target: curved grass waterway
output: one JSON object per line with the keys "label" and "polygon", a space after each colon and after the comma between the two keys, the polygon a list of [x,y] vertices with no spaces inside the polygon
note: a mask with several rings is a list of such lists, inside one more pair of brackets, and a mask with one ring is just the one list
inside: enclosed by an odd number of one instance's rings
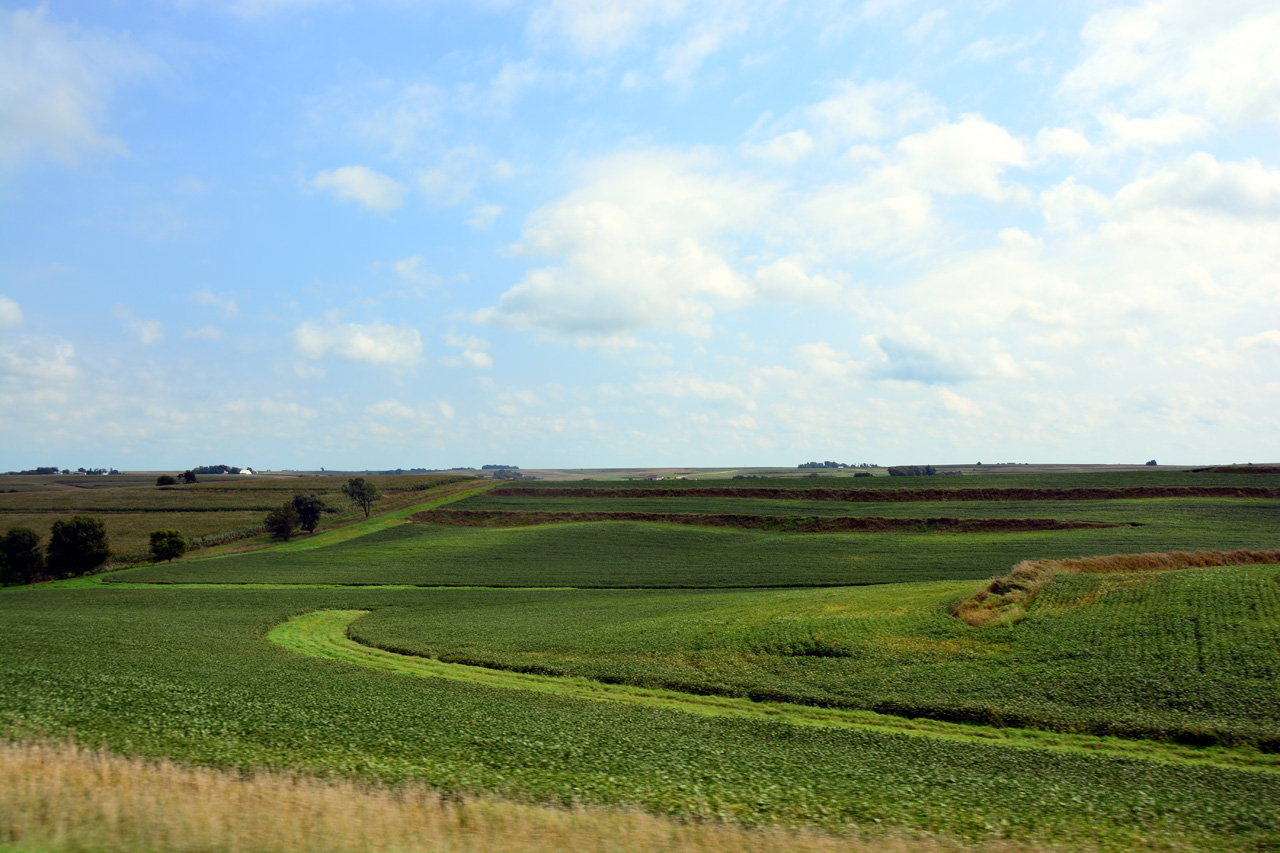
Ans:
{"label": "curved grass waterway", "polygon": [[445,679],[494,688],[520,689],[575,698],[663,708],[702,715],[762,719],[798,725],[843,728],[991,744],[1019,748],[1110,755],[1175,764],[1199,764],[1280,773],[1280,757],[1246,749],[1192,747],[1166,743],[1020,729],[1006,729],[919,719],[908,719],[866,711],[812,707],[784,703],[760,702],[745,698],[688,694],[670,690],[605,683],[582,678],[539,675],[444,662],[430,658],[397,653],[357,643],[347,636],[347,626],[370,610],[320,610],[294,617],[268,631],[267,640],[298,653],[410,676]]}

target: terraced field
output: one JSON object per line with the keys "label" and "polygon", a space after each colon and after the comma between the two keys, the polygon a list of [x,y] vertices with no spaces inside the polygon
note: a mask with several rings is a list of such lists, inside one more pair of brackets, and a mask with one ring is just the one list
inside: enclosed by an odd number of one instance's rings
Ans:
{"label": "terraced field", "polygon": [[[1057,848],[1271,850],[1280,828],[1280,566],[1239,566],[1152,574],[1058,575],[1017,625],[977,629],[949,616],[949,605],[1022,559],[1176,549],[1278,548],[1277,500],[1189,498],[1073,504],[1075,510],[1140,526],[1029,532],[796,533],[606,521],[495,529],[401,523],[416,505],[282,548],[0,592],[6,649],[0,657],[0,715],[8,738],[74,738],[113,751],[229,768],[267,768],[391,783],[413,780],[447,792],[482,792],[525,802],[628,806],[680,817],[871,832],[880,827],[979,841],[1010,839]],[[972,508],[974,518],[1007,517],[1007,502]],[[561,497],[514,499],[554,514]],[[944,514],[935,505],[895,504],[924,517]],[[646,510],[705,498],[646,499]]]}

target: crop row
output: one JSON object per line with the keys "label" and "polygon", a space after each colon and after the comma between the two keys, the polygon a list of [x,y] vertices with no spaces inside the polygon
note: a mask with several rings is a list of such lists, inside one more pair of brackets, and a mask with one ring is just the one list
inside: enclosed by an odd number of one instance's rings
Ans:
{"label": "crop row", "polygon": [[446,601],[421,591],[59,590],[0,592],[6,649],[0,660],[0,714],[11,734],[38,733],[124,752],[230,768],[262,767],[391,782],[418,780],[443,791],[490,791],[519,800],[629,806],[681,816],[842,828],[857,822],[978,838],[1010,837],[1040,844],[1080,843],[1114,851],[1142,846],[1256,850],[1279,832],[1280,775],[949,741],[937,738],[798,727],[779,723],[716,718],[412,678],[298,656],[264,642],[264,630],[292,614],[322,608],[390,610]]}

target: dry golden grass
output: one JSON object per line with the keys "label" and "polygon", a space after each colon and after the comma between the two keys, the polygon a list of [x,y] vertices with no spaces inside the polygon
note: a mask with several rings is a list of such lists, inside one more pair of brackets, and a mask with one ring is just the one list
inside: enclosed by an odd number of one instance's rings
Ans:
{"label": "dry golden grass", "polygon": [[292,851],[451,851],[619,851],[770,851],[802,853],[933,853],[979,849],[993,853],[1025,853],[1038,848],[998,841],[975,848],[949,839],[884,835],[853,838],[779,829],[756,830],[720,824],[682,822],[633,811],[539,807],[479,798],[447,798],[420,787],[381,789],[354,783],[268,773],[247,776],[162,762],[144,762],[67,745],[0,743],[0,849],[15,851],[253,851],[257,853]]}
{"label": "dry golden grass", "polygon": [[1224,566],[1280,564],[1280,550],[1237,550],[1232,552],[1210,551],[1128,554],[1057,560],[1028,560],[1018,563],[1009,574],[992,579],[988,585],[973,595],[956,602],[951,611],[953,615],[976,627],[1015,624],[1025,617],[1027,609],[1038,593],[1052,578],[1055,572],[1096,573],[1153,572]]}

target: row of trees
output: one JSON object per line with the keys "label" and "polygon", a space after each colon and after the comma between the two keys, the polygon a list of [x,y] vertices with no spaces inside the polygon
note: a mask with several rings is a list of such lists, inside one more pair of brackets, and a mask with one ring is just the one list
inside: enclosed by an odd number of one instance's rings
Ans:
{"label": "row of trees", "polygon": [[176,477],[167,474],[161,475],[157,478],[156,485],[161,486],[184,485],[194,484],[199,482],[195,471],[191,470],[187,470]]}
{"label": "row of trees", "polygon": [[[322,499],[314,494],[298,494],[278,508],[269,511],[264,521],[267,530],[275,537],[287,541],[300,528],[312,534],[326,508]],[[340,488],[352,505],[360,507],[367,518],[371,513],[372,504],[383,497],[380,490],[372,483],[361,477],[354,477]]]}
{"label": "row of trees", "polygon": [[39,535],[33,530],[23,527],[11,528],[0,540],[0,582],[5,585],[26,584],[45,577],[54,579],[80,576],[90,573],[108,560],[110,553],[105,526],[100,519],[87,516],[74,516],[68,519],[58,519],[52,523],[49,542],[42,549]]}

